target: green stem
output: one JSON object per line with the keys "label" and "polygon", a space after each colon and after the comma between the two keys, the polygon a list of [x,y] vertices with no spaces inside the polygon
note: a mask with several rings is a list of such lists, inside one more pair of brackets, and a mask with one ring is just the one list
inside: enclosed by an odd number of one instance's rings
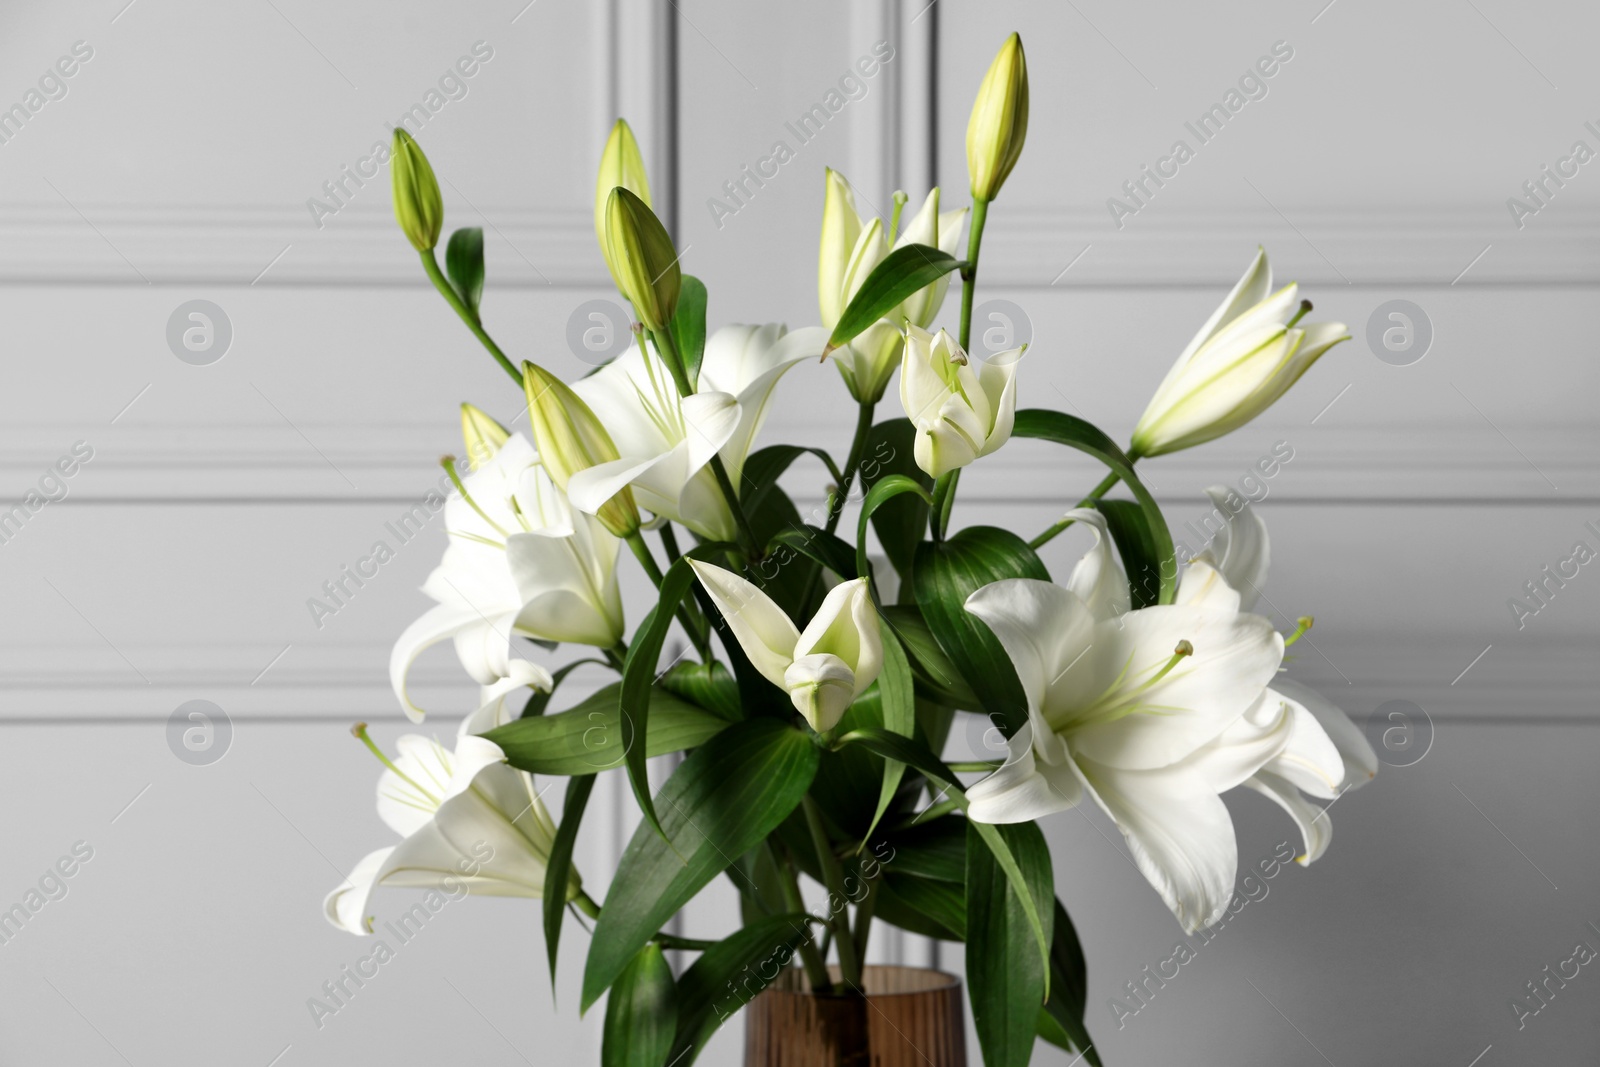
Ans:
{"label": "green stem", "polygon": [[[768,850],[774,869],[779,872],[780,889],[786,906],[792,914],[805,914],[805,906],[791,861],[786,856],[782,861],[773,853],[770,841],[763,841],[761,847]],[[803,967],[815,993],[824,994],[832,991],[832,982],[823,957],[808,935],[799,946]]]}
{"label": "green stem", "polygon": [[577,895],[572,901],[579,909],[591,919],[598,920],[601,913],[601,907],[584,891],[580,890]]}
{"label": "green stem", "polygon": [[720,942],[680,937],[660,931],[652,940],[665,949],[671,949],[691,951],[705,951],[717,946]]}
{"label": "green stem", "polygon": [[[820,810],[808,793],[801,802],[830,896],[829,905],[830,916],[829,921],[834,927],[842,980],[851,988],[861,987],[861,969],[854,938],[849,926],[848,899],[844,889],[844,875],[825,828]],[[839,910],[834,912],[835,901]]]}
{"label": "green stem", "polygon": [[[1075,506],[1080,508],[1093,506],[1122,479],[1119,473],[1112,471],[1086,496]],[[1072,519],[1064,517],[1029,542],[1030,547],[1036,550],[1057,536],[1073,523]]]}
{"label": "green stem", "polygon": [[930,511],[930,533],[935,541],[942,541],[946,534],[955,494],[962,469],[957,468],[936,479],[933,494],[934,504]]}
{"label": "green stem", "polygon": [[966,266],[960,271],[963,284],[959,341],[964,352],[969,348],[971,315],[982,238],[989,201],[976,198],[972,205]]}
{"label": "green stem", "polygon": [[482,327],[477,315],[467,307],[439,267],[434,250],[430,249],[419,254],[425,270],[435,287],[469,328],[517,385],[519,389],[524,388],[523,375]]}
{"label": "green stem", "polygon": [[835,532],[860,464],[867,437],[870,433],[875,409],[875,402],[861,402],[858,409],[858,419],[846,461],[836,492],[830,495],[828,516],[825,525],[828,534]]}
{"label": "green stem", "polygon": [[[709,626],[700,616],[693,600],[680,602],[675,613],[704,660],[709,655],[710,643]],[[641,533],[636,530],[625,539],[628,545],[655,587],[659,590],[665,578]]]}
{"label": "green stem", "polygon": [[855,934],[855,951],[858,959],[864,961],[866,957],[871,924],[875,910],[880,879],[875,878],[868,881],[866,895],[858,907]]}

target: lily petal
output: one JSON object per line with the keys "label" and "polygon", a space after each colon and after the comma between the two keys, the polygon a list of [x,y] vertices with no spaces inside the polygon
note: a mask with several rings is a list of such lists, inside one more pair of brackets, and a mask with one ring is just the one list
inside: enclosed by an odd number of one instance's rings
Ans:
{"label": "lily petal", "polygon": [[800,634],[786,613],[764,593],[750,582],[720,567],[691,559],[690,566],[732,630],[742,649],[757,671],[774,684],[786,690],[785,673],[793,659]]}

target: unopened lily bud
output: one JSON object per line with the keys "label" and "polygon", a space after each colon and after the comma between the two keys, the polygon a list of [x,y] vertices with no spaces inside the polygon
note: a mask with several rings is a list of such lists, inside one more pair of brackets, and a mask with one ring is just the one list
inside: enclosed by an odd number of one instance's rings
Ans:
{"label": "unopened lily bud", "polygon": [[600,162],[596,184],[594,214],[596,236],[614,282],[620,290],[622,284],[607,247],[605,227],[607,207],[612,190],[619,187],[629,189],[648,207],[651,203],[648,180],[639,146],[627,122],[619,118],[610,133]]}
{"label": "unopened lily bud", "polygon": [[509,438],[509,431],[481,410],[468,403],[463,403],[461,407],[463,439],[471,469],[476,470],[483,466]]}
{"label": "unopened lily bud", "polygon": [[421,252],[429,251],[437,245],[444,214],[440,192],[434,173],[425,155],[410,134],[401,127],[394,130],[391,169],[394,212],[399,226],[414,248]]}
{"label": "unopened lily bud", "polygon": [[1013,33],[1000,48],[981,84],[970,116],[966,140],[966,147],[972,199],[987,201],[994,199],[1020,156],[1027,131],[1029,96],[1025,56],[1019,34]]}
{"label": "unopened lily bud", "polygon": [[678,255],[667,232],[650,208],[639,196],[625,187],[615,187],[610,194],[606,208],[604,238],[607,259],[620,291],[631,302],[638,317],[652,332],[664,329],[670,321],[677,305],[681,284]]}
{"label": "unopened lily bud", "polygon": [[594,515],[616,537],[627,537],[638,531],[641,519],[630,487],[625,486],[618,492],[597,499],[589,491],[593,479],[585,475],[594,469],[621,459],[613,440],[590,407],[560,379],[530,362],[524,362],[523,370],[529,413],[539,458],[555,484],[568,495],[574,508]]}

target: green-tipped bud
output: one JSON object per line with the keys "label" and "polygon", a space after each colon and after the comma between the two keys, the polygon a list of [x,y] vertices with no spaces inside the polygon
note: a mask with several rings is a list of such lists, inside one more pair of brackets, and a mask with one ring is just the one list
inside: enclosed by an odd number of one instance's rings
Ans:
{"label": "green-tipped bud", "polygon": [[615,187],[610,194],[606,208],[604,241],[608,260],[620,291],[632,304],[639,319],[652,331],[662,330],[668,325],[675,310],[681,286],[681,275],[677,253],[667,232],[650,208],[638,195],[624,187]]}
{"label": "green-tipped bud", "polygon": [[443,222],[442,200],[435,175],[425,155],[408,132],[401,127],[394,130],[391,169],[394,209],[396,220],[409,241],[420,252],[429,251],[437,245]]}
{"label": "green-tipped bud", "polygon": [[461,410],[463,439],[471,469],[476,470],[488,462],[510,437],[509,431],[481,410],[468,403],[462,403]]}
{"label": "green-tipped bud", "polygon": [[1025,56],[1019,34],[1013,33],[1000,48],[981,84],[970,116],[966,140],[966,147],[972,199],[987,201],[994,199],[1020,157],[1026,136],[1028,117],[1028,85]]}
{"label": "green-tipped bud", "polygon": [[619,187],[630,190],[648,206],[652,204],[645,166],[638,144],[628,123],[619,117],[610,133],[600,163],[596,184],[594,214],[596,236],[615,284],[621,290],[621,282],[617,271],[612,264],[605,233],[606,210],[612,190]]}
{"label": "green-tipped bud", "polygon": [[574,485],[575,475],[621,458],[617,448],[594,412],[565,382],[529,361],[522,364],[531,425],[540,459],[555,484],[566,493],[576,509],[594,514],[613,535],[626,538],[638,530],[641,520],[630,486],[625,485],[608,496],[601,496],[605,488],[585,479]]}

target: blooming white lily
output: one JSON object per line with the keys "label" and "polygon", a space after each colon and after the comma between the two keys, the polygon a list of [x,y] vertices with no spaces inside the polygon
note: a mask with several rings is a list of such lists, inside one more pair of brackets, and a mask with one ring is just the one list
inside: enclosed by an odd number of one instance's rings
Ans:
{"label": "blooming white lily", "polygon": [[[864,218],[856,209],[854,192],[846,177],[827,168],[818,275],[819,302],[823,325],[831,331],[863,281],[890,251],[912,244],[931,245],[955,256],[964,233],[968,208],[939,212],[940,191],[936,186],[901,235],[888,234],[881,218]],[[912,295],[832,356],[853,396],[862,403],[879,401],[895,368],[903,339],[899,325],[906,320],[925,329],[937,314],[948,291],[951,276],[947,274]]]}
{"label": "blooming white lily", "polygon": [[[1286,750],[1242,784],[1273,800],[1288,813],[1302,833],[1306,851],[1297,860],[1304,866],[1321,857],[1331,841],[1332,827],[1324,805],[1311,804],[1302,793],[1328,801],[1373,779],[1379,764],[1371,744],[1343,711],[1315,690],[1281,675],[1271,685],[1316,723],[1315,731],[1302,720]],[[1251,610],[1265,585],[1270,559],[1270,546],[1265,522],[1255,509],[1226,487],[1214,485],[1205,491],[1226,522],[1196,559],[1211,568],[1216,580],[1186,582],[1179,594],[1194,603],[1204,598],[1226,606],[1226,597],[1236,590],[1242,610]]]}
{"label": "blooming white lily", "polygon": [[[468,673],[483,686],[512,675],[511,639],[518,634],[539,639],[613,647],[623,634],[624,620],[615,566],[620,543],[590,516],[574,512],[549,478],[528,440],[518,434],[509,435],[445,503],[445,526],[451,539],[440,565],[430,574],[422,590],[439,603],[406,629],[395,644],[390,661],[391,684],[412,721],[421,721],[424,713],[407,694],[407,677],[414,661],[425,648],[450,637]],[[491,437],[479,433],[468,448],[496,447]],[[547,689],[550,676],[541,672],[534,682]]]}
{"label": "blooming white lily", "polygon": [[863,578],[844,582],[829,591],[811,622],[800,632],[782,609],[753,584],[724,568],[690,559],[698,579],[724,617],[743,651],[760,674],[788,693],[794,705],[816,732],[823,733],[836,725],[848,707],[874,682],[883,666],[883,651],[878,617]]}
{"label": "blooming white lily", "polygon": [[974,370],[961,346],[942,329],[935,336],[909,322],[906,326],[900,390],[903,409],[915,427],[914,459],[922,470],[936,478],[999,449],[1011,436],[1015,411],[1015,369],[1024,351],[1023,347],[996,354]]}
{"label": "blooming white lily", "polygon": [[[1241,613],[1216,590],[1210,602],[1173,604],[1118,614],[1125,601],[1099,587],[1125,581],[1110,554],[1103,516],[1084,509],[1071,517],[1093,527],[1099,539],[1064,588],[1032,579],[1003,580],[975,591],[966,606],[993,630],[1017,670],[1029,703],[1029,727],[1013,737],[1008,764],[969,790],[969,816],[983,822],[1021,822],[1073,806],[1086,794],[1113,818],[1126,837],[1137,865],[1190,932],[1218,920],[1228,904],[1237,865],[1237,847],[1230,818],[1219,794],[1245,781],[1287,750],[1306,720],[1289,700],[1270,688],[1283,654],[1283,639],[1263,617]],[[1185,583],[1212,577],[1203,562],[1184,576]]]}
{"label": "blooming white lily", "polygon": [[713,540],[731,540],[737,534],[733,516],[708,465],[713,456],[720,455],[737,492],[745,460],[766,416],[773,390],[781,376],[799,361],[821,355],[827,332],[816,327],[789,332],[780,324],[762,326],[734,325],[717,330],[706,341],[696,394],[681,398],[659,357],[636,347],[571,387],[605,427],[620,457],[571,474],[566,488],[573,505],[585,513],[597,510],[630,484],[638,505]]}
{"label": "blooming white lily", "polygon": [[1311,307],[1301,302],[1295,282],[1272,293],[1272,272],[1263,248],[1236,286],[1184,350],[1155,393],[1133,434],[1130,455],[1155,456],[1204,443],[1246,424],[1275,402],[1332,346],[1350,338],[1344,323],[1295,324]]}
{"label": "blooming white lily", "polygon": [[[402,838],[401,843],[369,853],[324,901],[325,916],[335,926],[360,936],[372,933],[368,907],[372,893],[379,885],[443,890],[451,899],[465,894],[541,898],[556,827],[534,789],[532,777],[507,765],[498,745],[467,733],[465,722],[453,753],[431,738],[407,734],[398,740],[399,757],[387,763],[376,790],[379,816]],[[574,871],[567,889],[569,899],[580,891],[581,881]],[[359,726],[356,735],[378,752]]]}

